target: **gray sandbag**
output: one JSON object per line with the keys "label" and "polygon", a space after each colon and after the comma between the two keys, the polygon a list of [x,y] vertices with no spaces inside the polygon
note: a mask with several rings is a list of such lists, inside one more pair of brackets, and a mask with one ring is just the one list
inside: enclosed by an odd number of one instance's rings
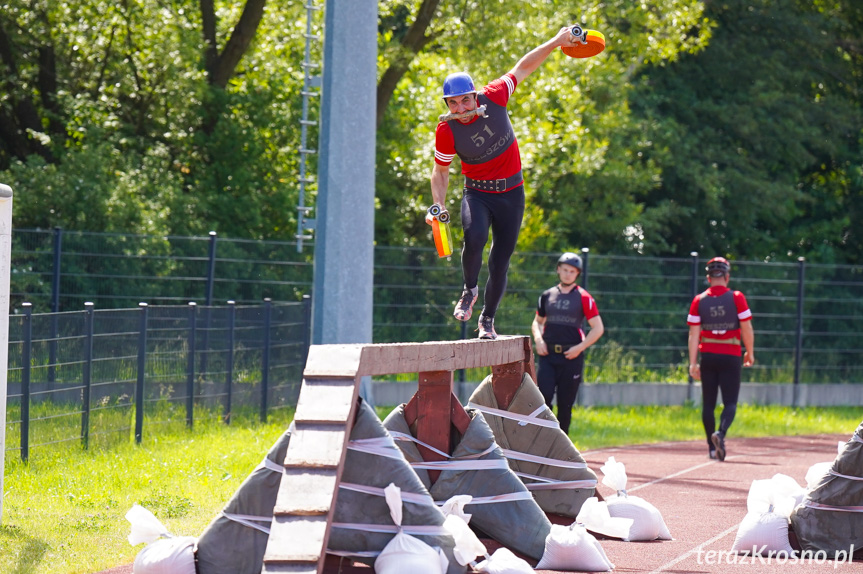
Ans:
{"label": "gray sandbag", "polygon": [[[523,494],[523,499],[487,504],[469,504],[464,508],[471,516],[470,525],[476,527],[504,546],[538,560],[543,554],[546,539],[551,529],[551,524],[519,478],[508,467],[502,452],[495,443],[492,431],[479,411],[467,409],[471,422],[453,450],[450,460],[504,461],[497,468],[477,470],[442,469],[436,482],[432,486],[427,470],[414,467],[415,471],[435,501],[445,501],[456,495],[470,495],[476,498],[500,495]],[[395,408],[382,424],[390,431],[410,436],[411,432],[405,419],[404,404]],[[415,443],[401,440],[396,441],[411,465],[422,464],[423,460]]]}
{"label": "gray sandbag", "polygon": [[846,557],[853,544],[854,551],[863,548],[863,514],[860,510],[863,505],[863,422],[835,459],[830,469],[807,494],[802,503],[795,508],[790,517],[790,522],[803,551],[825,551],[830,558],[839,555]]}
{"label": "gray sandbag", "polygon": [[[358,485],[382,490],[392,483],[399,487],[404,498],[402,526],[411,535],[432,547],[442,548],[449,561],[448,574],[462,574],[467,569],[457,562],[453,554],[454,539],[448,534],[428,535],[411,533],[409,529],[411,525],[443,526],[445,516],[434,503],[427,489],[396,446],[374,411],[366,402],[362,400],[352,429],[334,512],[333,524],[359,524],[393,526],[393,521],[385,497],[352,490],[351,485]],[[395,533],[373,532],[369,529],[342,528],[333,526],[330,532],[328,551],[349,554],[363,552],[381,552],[394,537]],[[368,439],[386,439],[395,458],[373,454],[357,449],[351,445]],[[407,500],[411,494],[425,498],[425,504],[412,503]],[[374,559],[359,557],[355,560],[372,564]]]}
{"label": "gray sandbag", "polygon": [[[469,406],[481,410],[493,433],[496,441],[507,457],[510,467],[521,479],[533,495],[535,500],[544,511],[575,518],[586,500],[595,495],[597,478],[567,435],[560,429],[557,419],[549,408],[545,406],[544,398],[531,377],[526,372],[506,412],[518,415],[529,416],[537,422],[525,424],[488,409],[500,410],[492,385],[492,376],[488,376],[477,388],[469,399]],[[519,453],[560,461],[561,466],[532,461],[518,459]],[[543,421],[548,421],[548,426],[540,426]]]}
{"label": "gray sandbag", "polygon": [[[261,517],[272,517],[282,473],[269,468],[262,463],[248,476],[225,506],[222,511],[205,529],[198,541],[197,548],[198,574],[257,574],[261,572],[264,555],[269,535],[265,532],[228,518],[225,514]],[[290,427],[276,442],[265,456],[274,467],[281,466],[285,458],[292,433]],[[261,521],[256,524],[269,528],[270,523]]]}

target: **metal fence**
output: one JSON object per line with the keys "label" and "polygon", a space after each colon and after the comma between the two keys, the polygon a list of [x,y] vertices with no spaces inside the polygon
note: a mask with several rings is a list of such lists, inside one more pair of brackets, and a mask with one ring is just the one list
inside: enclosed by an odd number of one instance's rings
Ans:
{"label": "metal fence", "polygon": [[[863,266],[811,264],[800,260],[796,263],[732,262],[731,288],[743,291],[754,314],[757,365],[744,371],[745,382],[806,383],[863,383]],[[706,287],[704,266],[709,257],[659,258],[632,256],[595,255],[584,249],[585,271],[580,282],[595,297],[607,334],[587,352],[586,382],[688,382],[687,315],[691,299]],[[375,254],[374,341],[381,342],[436,340],[476,336],[474,322],[465,327],[451,318],[452,308],[461,290],[461,272],[457,259],[438,259],[433,249],[377,247]],[[540,293],[557,283],[555,268],[558,254],[520,252],[512,257],[507,293],[494,321],[499,333],[528,335]],[[480,276],[481,291],[486,277]]]}
{"label": "metal fence", "polygon": [[7,430],[7,451],[17,451],[26,460],[32,447],[68,442],[89,446],[94,441],[100,443],[136,439],[169,424],[192,426],[198,416],[216,417],[229,424],[236,409],[245,408],[265,420],[269,411],[295,406],[309,344],[310,303],[308,298],[299,303],[265,303],[254,306],[153,306],[142,304],[136,309],[96,310],[91,302],[82,311],[36,314],[28,303],[22,306],[21,313],[10,317]]}
{"label": "metal fence", "polygon": [[[239,304],[259,304],[265,296],[275,301],[299,301],[303,295],[311,295],[313,247],[299,254],[294,242],[234,240],[216,237],[166,237],[18,229],[13,232],[12,303],[18,313],[21,301],[31,301],[37,311],[81,309],[85,301],[95,301],[97,308],[130,307],[143,300],[153,305],[197,302],[206,306],[232,298]],[[863,266],[734,261],[730,286],[745,293],[753,312],[758,364],[743,373],[748,382],[863,383],[860,325],[863,320]],[[587,354],[587,382],[684,382],[688,379],[686,349],[688,328],[685,319],[692,296],[705,288],[703,264],[712,254],[679,258],[604,255],[584,252],[586,267],[582,282],[597,300],[607,333]],[[465,325],[452,320],[452,307],[462,288],[459,258],[439,259],[433,248],[376,246],[375,252],[373,340],[378,343],[454,339],[475,336],[476,324]],[[527,335],[539,293],[557,282],[554,270],[558,253],[518,252],[511,259],[508,290],[496,318],[497,332]]]}

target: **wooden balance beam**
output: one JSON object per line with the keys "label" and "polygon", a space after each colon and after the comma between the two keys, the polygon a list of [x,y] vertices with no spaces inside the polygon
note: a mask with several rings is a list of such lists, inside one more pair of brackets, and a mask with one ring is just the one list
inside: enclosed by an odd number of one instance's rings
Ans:
{"label": "wooden balance beam", "polygon": [[[417,438],[449,454],[453,426],[462,434],[471,420],[453,392],[453,372],[460,369],[492,367],[494,393],[501,408],[507,408],[526,371],[535,379],[532,349],[529,337],[504,336],[494,340],[470,340],[415,343],[353,345],[315,345],[310,348],[294,419],[294,427],[284,463],[286,471],[281,480],[263,564],[263,573],[283,573],[322,574],[336,495],[344,466],[346,447],[355,415],[360,379],[365,376],[411,373],[418,373],[418,390],[406,407],[407,421],[416,432]],[[420,446],[425,461],[440,460],[441,456]],[[435,481],[440,471],[430,471],[430,477]]]}

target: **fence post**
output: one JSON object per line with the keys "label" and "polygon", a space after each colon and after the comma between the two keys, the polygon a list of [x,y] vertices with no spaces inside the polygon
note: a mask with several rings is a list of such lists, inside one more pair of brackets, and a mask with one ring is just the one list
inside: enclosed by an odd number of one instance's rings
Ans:
{"label": "fence post", "polygon": [[58,346],[57,339],[59,335],[58,318],[57,313],[60,313],[60,287],[61,275],[62,241],[63,231],[61,227],[55,227],[53,239],[53,267],[52,280],[51,317],[50,323],[51,329],[49,344],[49,354],[48,377],[49,389],[53,390],[53,385],[56,381],[56,369]]}
{"label": "fence post", "polygon": [[84,360],[82,368],[83,384],[81,432],[82,445],[84,449],[88,449],[89,443],[90,418],[91,406],[92,372],[94,327],[94,303],[90,302],[85,302],[84,327]]}
{"label": "fence post", "polygon": [[[693,250],[690,254],[692,263],[691,264],[691,279],[690,300],[693,300],[698,293],[698,252]],[[694,380],[690,373],[688,376],[688,383],[687,396],[689,401],[694,401]],[[687,349],[686,354],[687,372],[689,371],[688,350],[688,333],[687,336]]]}
{"label": "fence post", "polygon": [[264,332],[261,369],[262,374],[261,383],[260,421],[265,423],[267,419],[268,396],[269,376],[269,368],[271,336],[272,302],[270,298],[264,298]]}
{"label": "fence post", "polygon": [[204,351],[201,358],[201,372],[206,373],[208,369],[209,336],[212,323],[212,310],[215,275],[217,233],[212,230],[209,234],[210,239],[209,243],[205,301],[206,308],[204,321],[205,325],[202,342]]}
{"label": "fence post", "polygon": [[302,370],[304,371],[310,347],[311,341],[312,315],[312,304],[311,296],[307,294],[302,296],[304,315],[304,321],[305,325],[303,347],[303,356],[301,362],[303,366]]}
{"label": "fence post", "polygon": [[140,316],[140,322],[138,346],[137,375],[136,389],[135,420],[135,440],[139,445],[142,441],[144,407],[144,387],[146,363],[147,329],[148,311],[148,307],[147,303],[142,302],[138,304],[141,311]]}
{"label": "fence post", "polygon": [[583,268],[581,274],[581,278],[582,288],[586,290],[588,289],[588,266],[589,248],[584,247],[581,249],[582,253],[582,262]]}
{"label": "fence post", "polygon": [[196,302],[190,302],[188,306],[189,310],[188,323],[187,350],[187,370],[186,399],[186,424],[189,429],[193,428],[194,406],[194,392],[196,345]]}
{"label": "fence post", "polygon": [[225,424],[230,424],[231,420],[232,400],[232,388],[234,355],[235,325],[235,318],[236,312],[235,301],[227,300],[228,310],[228,322],[226,366],[226,397],[223,418]]}
{"label": "fence post", "polygon": [[24,309],[23,339],[22,354],[22,376],[21,381],[22,385],[21,408],[21,433],[20,437],[21,453],[21,459],[26,462],[29,457],[30,400],[31,364],[32,336],[32,303],[26,302],[21,304]]}
{"label": "fence post", "polygon": [[799,387],[802,358],[803,328],[804,289],[805,275],[805,257],[798,257],[798,283],[797,306],[797,324],[796,329],[795,352],[793,387],[793,399],[792,406],[796,407],[799,406]]}

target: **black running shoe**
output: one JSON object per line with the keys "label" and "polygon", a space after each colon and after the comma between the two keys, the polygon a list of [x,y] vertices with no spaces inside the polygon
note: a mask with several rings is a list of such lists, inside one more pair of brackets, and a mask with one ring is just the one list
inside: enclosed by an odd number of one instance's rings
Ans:
{"label": "black running shoe", "polygon": [[719,461],[724,461],[726,456],[726,451],[723,437],[718,431],[711,434],[711,441],[716,449],[716,455]]}
{"label": "black running shoe", "polygon": [[478,288],[474,288],[473,290],[465,288],[459,300],[456,304],[453,314],[457,320],[465,322],[471,318],[472,314],[472,309],[478,297]]}
{"label": "black running shoe", "polygon": [[478,321],[479,339],[496,339],[497,335],[494,328],[494,318],[485,316],[486,315],[481,314]]}

